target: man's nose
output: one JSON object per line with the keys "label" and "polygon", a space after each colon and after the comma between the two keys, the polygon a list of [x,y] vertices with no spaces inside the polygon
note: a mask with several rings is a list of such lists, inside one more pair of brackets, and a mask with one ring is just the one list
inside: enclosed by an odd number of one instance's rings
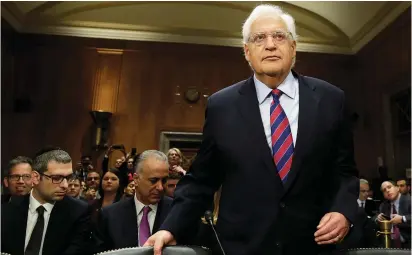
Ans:
{"label": "man's nose", "polygon": [[69,185],[67,180],[65,177],[62,182],[61,181],[60,186],[67,189]]}
{"label": "man's nose", "polygon": [[268,50],[273,50],[277,48],[276,42],[275,44],[274,42],[274,38],[272,36],[268,36],[266,39],[265,44],[265,48]]}
{"label": "man's nose", "polygon": [[156,189],[160,191],[163,191],[164,188],[162,183],[161,180],[159,180],[156,185]]}

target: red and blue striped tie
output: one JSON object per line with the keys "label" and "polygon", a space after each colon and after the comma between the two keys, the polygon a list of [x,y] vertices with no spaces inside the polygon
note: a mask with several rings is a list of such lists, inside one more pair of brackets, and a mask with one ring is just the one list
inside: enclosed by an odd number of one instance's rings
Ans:
{"label": "red and blue striped tie", "polygon": [[287,178],[289,172],[291,168],[294,149],[293,140],[289,123],[288,119],[285,113],[280,104],[279,98],[283,92],[275,88],[272,92],[273,100],[271,104],[270,111],[271,136],[272,146],[272,153],[274,162],[277,168],[278,173],[282,181],[285,182]]}

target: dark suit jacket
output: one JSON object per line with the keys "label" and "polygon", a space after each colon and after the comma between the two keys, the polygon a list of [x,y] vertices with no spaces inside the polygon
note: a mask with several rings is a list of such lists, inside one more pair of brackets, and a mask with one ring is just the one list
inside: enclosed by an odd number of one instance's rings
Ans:
{"label": "dark suit jacket", "polygon": [[[399,202],[399,208],[398,215],[400,215],[405,216],[406,220],[406,222],[404,223],[398,224],[399,229],[402,236],[409,244],[411,241],[411,196],[401,195]],[[380,205],[379,212],[389,216],[391,215],[391,204],[390,202],[386,200]]]}
{"label": "dark suit jacket", "polygon": [[359,207],[355,221],[353,223],[353,227],[343,241],[337,245],[337,249],[347,249],[364,248],[379,247],[379,238],[377,238],[376,234],[379,228],[375,223],[372,218],[368,218],[368,216],[363,208]]}
{"label": "dark suit jacket", "polygon": [[367,199],[365,203],[365,206],[364,211],[366,212],[367,216],[373,217],[374,216],[375,216],[378,209],[375,202],[372,200]]}
{"label": "dark suit jacket", "polygon": [[[94,252],[96,253],[108,250],[138,246],[138,225],[136,208],[134,198],[128,198],[101,209],[99,219],[93,236],[94,242]],[[159,202],[152,233],[157,231],[169,212],[172,200],[168,197],[163,197]]]}
{"label": "dark suit jacket", "polygon": [[203,141],[197,156],[188,173],[178,183],[171,212],[161,228],[170,231],[179,243],[184,243],[191,230],[205,210],[215,191],[223,184],[220,205],[219,219],[216,226],[227,254],[245,255],[256,254],[317,254],[321,248],[314,242],[314,234],[321,217],[328,212],[340,212],[353,223],[358,207],[359,182],[354,160],[352,135],[345,108],[345,97],[343,91],[322,80],[293,74],[299,79],[299,108],[298,131],[292,166],[286,183],[282,183],[273,160],[264,132],[254,82],[252,77],[224,89],[209,97],[203,133]]}
{"label": "dark suit jacket", "polygon": [[[80,255],[87,254],[89,246],[91,233],[90,214],[88,205],[83,201],[66,196],[63,200],[56,202],[50,216],[43,245],[43,255]],[[14,196],[10,203],[2,205],[2,213],[1,217],[2,221],[1,234],[1,251],[15,255],[23,255],[24,251],[26,230],[29,205],[29,195],[23,196]]]}

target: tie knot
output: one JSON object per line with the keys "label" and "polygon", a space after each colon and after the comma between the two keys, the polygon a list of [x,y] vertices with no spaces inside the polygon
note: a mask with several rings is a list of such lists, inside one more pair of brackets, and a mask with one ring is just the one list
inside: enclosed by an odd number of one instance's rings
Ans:
{"label": "tie knot", "polygon": [[281,97],[282,91],[278,89],[274,89],[272,90],[272,94],[275,98],[276,96],[276,99],[279,99],[280,95]]}
{"label": "tie knot", "polygon": [[43,206],[39,206],[36,210],[39,216],[43,216],[45,209]]}
{"label": "tie knot", "polygon": [[143,209],[143,214],[146,215],[151,211],[151,208],[149,206],[145,206]]}

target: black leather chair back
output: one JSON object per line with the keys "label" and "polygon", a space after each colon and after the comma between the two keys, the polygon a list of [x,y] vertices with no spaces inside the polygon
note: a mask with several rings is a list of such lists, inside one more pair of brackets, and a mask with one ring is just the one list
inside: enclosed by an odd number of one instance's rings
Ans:
{"label": "black leather chair back", "polygon": [[[208,249],[203,247],[195,246],[168,246],[163,249],[162,254],[165,255],[212,255],[211,251]],[[134,247],[132,248],[127,248],[108,251],[97,254],[99,255],[153,255],[153,247]]]}

